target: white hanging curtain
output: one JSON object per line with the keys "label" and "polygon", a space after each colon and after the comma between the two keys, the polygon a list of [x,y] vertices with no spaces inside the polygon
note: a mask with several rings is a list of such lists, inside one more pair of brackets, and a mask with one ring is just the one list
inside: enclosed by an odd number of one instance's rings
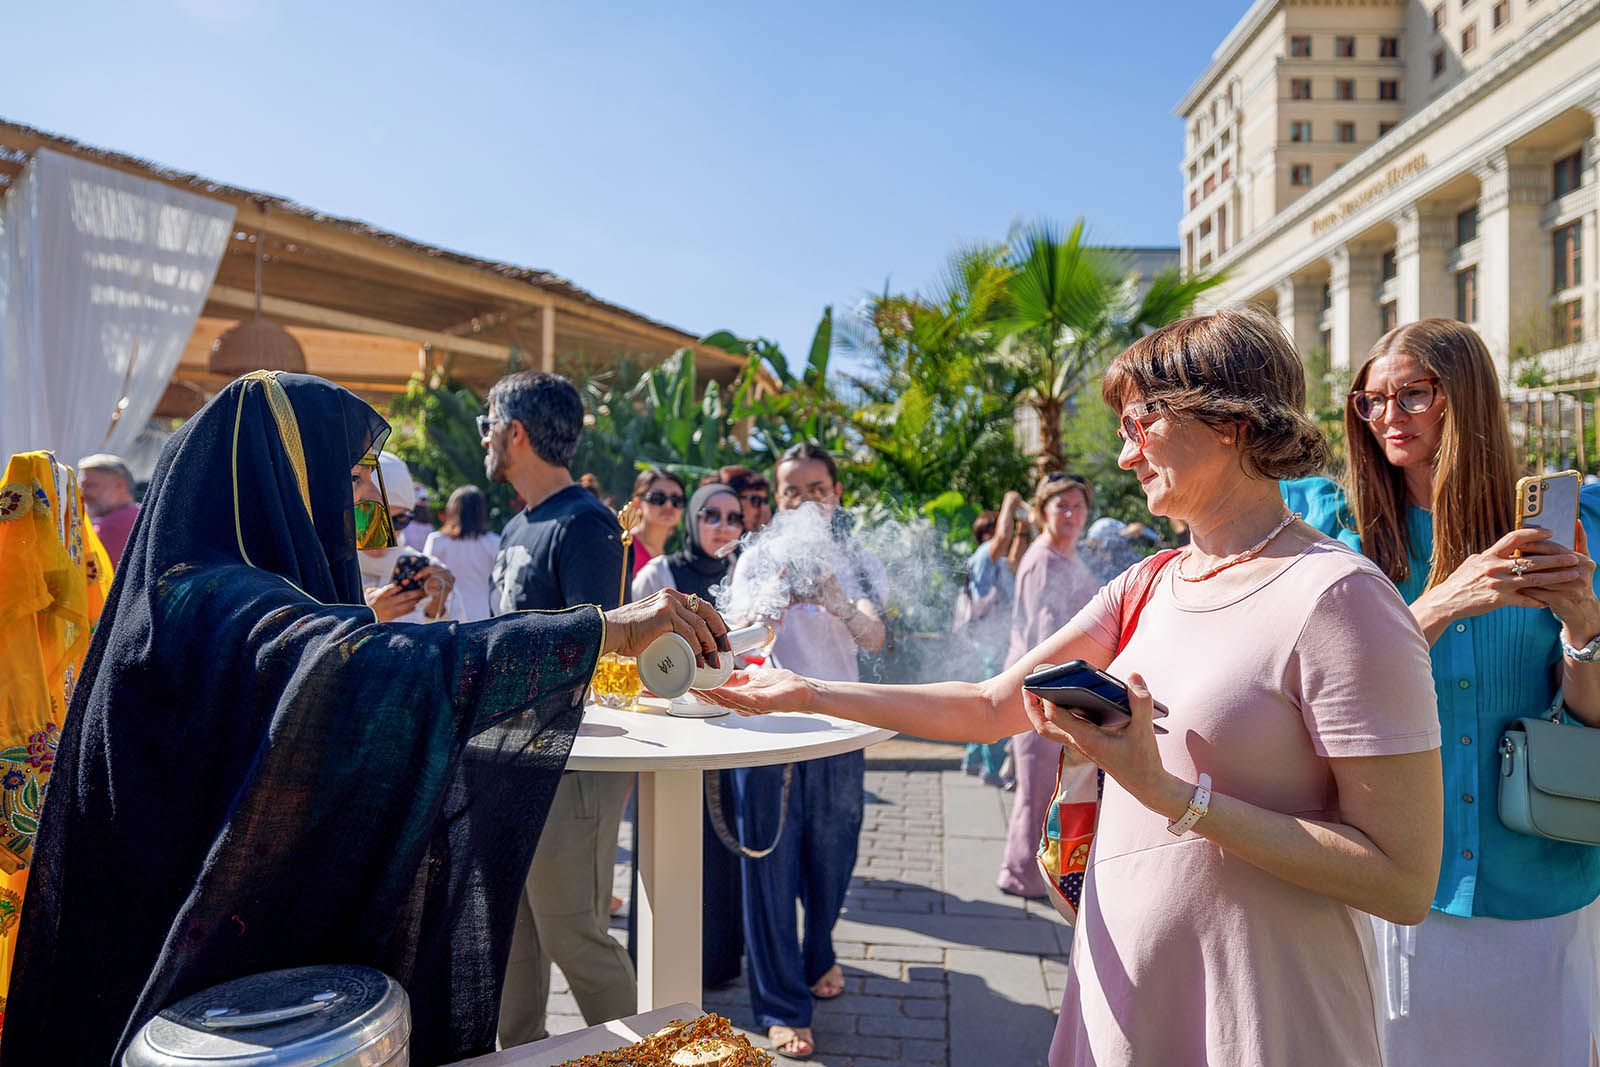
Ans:
{"label": "white hanging curtain", "polygon": [[234,211],[231,205],[47,149],[38,150],[0,206],[0,460],[18,451],[50,449],[69,464],[93,452],[120,452],[131,447],[158,404],[194,328],[231,233]]}

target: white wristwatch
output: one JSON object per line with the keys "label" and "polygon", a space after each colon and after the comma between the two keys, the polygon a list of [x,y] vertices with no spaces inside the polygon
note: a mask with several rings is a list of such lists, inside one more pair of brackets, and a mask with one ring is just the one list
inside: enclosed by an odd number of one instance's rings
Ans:
{"label": "white wristwatch", "polygon": [[1561,648],[1565,656],[1575,662],[1582,663],[1593,663],[1600,657],[1600,635],[1598,635],[1590,642],[1581,648],[1575,648],[1566,642],[1564,636],[1560,637]]}
{"label": "white wristwatch", "polygon": [[1198,775],[1199,782],[1189,802],[1186,813],[1177,820],[1169,823],[1168,830],[1176,836],[1181,836],[1191,830],[1208,811],[1211,798],[1211,777],[1203,772]]}

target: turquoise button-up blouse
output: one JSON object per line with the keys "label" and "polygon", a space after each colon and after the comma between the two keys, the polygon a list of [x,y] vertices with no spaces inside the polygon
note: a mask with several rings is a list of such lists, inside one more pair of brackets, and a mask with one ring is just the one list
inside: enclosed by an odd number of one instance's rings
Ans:
{"label": "turquoise button-up blouse", "polygon": [[[1561,674],[1560,624],[1549,610],[1510,607],[1450,623],[1430,649],[1440,721],[1444,788],[1444,842],[1441,875],[1432,907],[1448,914],[1517,920],[1541,918],[1571,912],[1600,897],[1600,849],[1517,833],[1505,827],[1498,818],[1499,740],[1513,719],[1544,716],[1554,700]],[[1359,551],[1361,546],[1339,486],[1324,478],[1309,478],[1280,483],[1284,500],[1311,525]],[[1421,595],[1431,570],[1432,518],[1430,511],[1412,505],[1408,510],[1412,573],[1398,589],[1408,604]],[[1581,519],[1592,550],[1600,545],[1600,486],[1582,489]]]}

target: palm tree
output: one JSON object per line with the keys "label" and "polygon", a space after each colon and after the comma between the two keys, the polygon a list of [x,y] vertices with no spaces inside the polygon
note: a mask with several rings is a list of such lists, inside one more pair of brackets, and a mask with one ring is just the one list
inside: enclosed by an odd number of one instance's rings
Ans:
{"label": "palm tree", "polygon": [[1113,249],[1095,248],[1084,242],[1084,222],[1080,217],[1067,232],[1048,222],[1035,222],[1014,230],[1001,318],[992,327],[1000,339],[992,357],[1018,376],[1022,400],[1034,409],[1039,418],[1042,449],[1037,461],[1041,473],[1062,470],[1062,417],[1072,399],[1111,357],[1148,331],[1188,315],[1199,297],[1223,281],[1220,274],[1185,274],[1176,268],[1157,273],[1144,293],[1127,257]]}

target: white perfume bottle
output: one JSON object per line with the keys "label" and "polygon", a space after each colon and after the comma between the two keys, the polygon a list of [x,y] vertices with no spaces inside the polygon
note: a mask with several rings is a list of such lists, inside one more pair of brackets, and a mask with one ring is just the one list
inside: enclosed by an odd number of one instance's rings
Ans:
{"label": "white perfume bottle", "polygon": [[716,664],[700,667],[696,664],[695,651],[684,637],[670,631],[655,640],[636,658],[640,676],[647,689],[657,696],[675,699],[694,689],[715,689],[726,682],[734,670],[734,657],[762,646],[772,639],[773,634],[770,624],[763,623],[728,632],[730,651],[716,654]]}

